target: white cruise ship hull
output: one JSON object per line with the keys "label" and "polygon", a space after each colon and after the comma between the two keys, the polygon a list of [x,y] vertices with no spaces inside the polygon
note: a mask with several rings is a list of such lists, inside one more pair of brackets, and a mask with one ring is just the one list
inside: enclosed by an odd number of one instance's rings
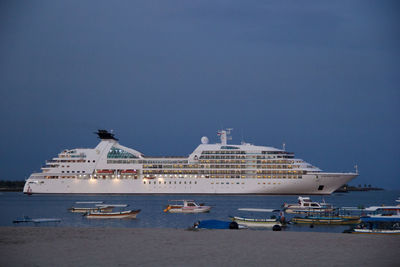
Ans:
{"label": "white cruise ship hull", "polygon": [[213,178],[173,178],[137,179],[121,179],[117,178],[111,179],[44,179],[41,174],[33,174],[27,181],[24,188],[24,193],[33,194],[267,194],[292,194],[296,195],[301,194],[330,194],[344,184],[355,178],[359,174],[353,173],[318,173],[302,175],[302,179],[249,179],[233,178],[229,179]]}
{"label": "white cruise ship hull", "polygon": [[294,153],[272,147],[260,146],[244,143],[240,145],[227,145],[229,131],[220,130],[221,143],[208,144],[208,138],[203,137],[200,144],[188,157],[149,157],[134,149],[120,145],[114,135],[104,130],[99,130],[97,134],[101,140],[95,148],[80,148],[64,150],[51,160],[46,161],[46,165],[42,167],[42,172],[32,174],[25,184],[24,192],[30,194],[205,194],[330,194],[343,185],[358,175],[357,173],[332,173],[324,172],[299,158],[295,158]]}

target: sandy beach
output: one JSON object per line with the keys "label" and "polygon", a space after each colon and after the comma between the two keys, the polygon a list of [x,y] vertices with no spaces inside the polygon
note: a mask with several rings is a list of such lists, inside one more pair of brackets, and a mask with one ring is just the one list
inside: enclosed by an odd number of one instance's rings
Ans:
{"label": "sandy beach", "polygon": [[399,252],[400,244],[400,236],[364,235],[329,233],[254,231],[256,230],[207,230],[191,231],[180,229],[90,228],[38,227],[0,227],[0,266],[156,266],[260,266],[400,266]]}

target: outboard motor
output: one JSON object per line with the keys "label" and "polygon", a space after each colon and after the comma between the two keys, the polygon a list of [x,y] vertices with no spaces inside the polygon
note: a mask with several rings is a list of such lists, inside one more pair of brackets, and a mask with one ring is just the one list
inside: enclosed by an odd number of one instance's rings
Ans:
{"label": "outboard motor", "polygon": [[280,225],[274,225],[272,228],[273,231],[281,231],[282,229]]}
{"label": "outboard motor", "polygon": [[239,226],[237,222],[233,221],[229,224],[229,229],[239,229]]}

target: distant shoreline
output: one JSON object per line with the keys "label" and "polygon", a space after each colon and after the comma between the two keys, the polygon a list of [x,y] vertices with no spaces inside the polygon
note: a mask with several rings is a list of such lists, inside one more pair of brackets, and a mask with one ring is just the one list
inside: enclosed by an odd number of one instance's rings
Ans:
{"label": "distant shoreline", "polygon": [[0,192],[22,192],[25,184],[25,181],[8,181],[0,180]]}
{"label": "distant shoreline", "polygon": [[362,192],[369,191],[380,191],[384,190],[383,188],[368,186],[360,187],[344,185],[343,186],[336,190],[335,193],[342,192],[344,193],[354,191]]}

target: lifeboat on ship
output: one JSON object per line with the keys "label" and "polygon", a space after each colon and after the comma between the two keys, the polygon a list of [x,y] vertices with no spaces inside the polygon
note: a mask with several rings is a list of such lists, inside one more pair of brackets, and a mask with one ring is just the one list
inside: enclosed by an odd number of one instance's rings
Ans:
{"label": "lifeboat on ship", "polygon": [[123,170],[122,169],[121,174],[136,174],[137,172],[138,171],[131,169],[127,169],[129,170]]}
{"label": "lifeboat on ship", "polygon": [[97,170],[96,173],[101,174],[114,174],[114,171],[112,170],[108,170],[105,169],[101,170]]}

